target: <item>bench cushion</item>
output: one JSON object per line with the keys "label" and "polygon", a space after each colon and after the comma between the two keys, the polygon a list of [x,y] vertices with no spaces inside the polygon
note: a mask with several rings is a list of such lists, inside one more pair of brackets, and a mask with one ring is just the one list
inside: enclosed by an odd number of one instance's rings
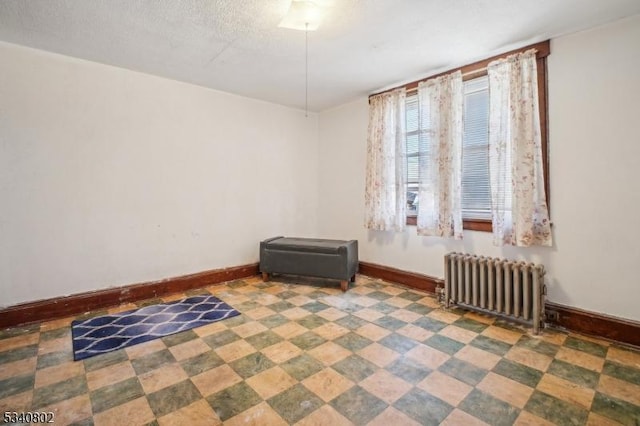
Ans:
{"label": "bench cushion", "polygon": [[345,245],[348,241],[336,240],[301,238],[291,238],[283,237],[268,242],[267,246],[269,250],[277,250],[302,252],[319,253],[334,254],[338,253],[340,247]]}

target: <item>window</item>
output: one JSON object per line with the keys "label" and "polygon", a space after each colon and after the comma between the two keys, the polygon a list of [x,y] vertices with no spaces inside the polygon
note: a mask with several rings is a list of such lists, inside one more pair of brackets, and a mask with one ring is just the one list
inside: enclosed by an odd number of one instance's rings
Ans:
{"label": "window", "polygon": [[[489,96],[487,75],[469,80],[464,83],[462,185],[462,211],[463,219],[472,220],[491,220],[491,201],[488,165],[489,161],[488,150]],[[419,133],[419,112],[417,94],[407,95],[406,106],[406,116],[407,182],[407,208],[409,218],[417,215],[418,196],[419,166],[420,158],[430,155],[425,149],[426,144],[422,143],[428,135]],[[428,117],[422,116],[423,123],[428,123]]]}
{"label": "window", "polygon": [[[486,74],[486,65],[498,56],[486,60],[459,68],[463,72],[464,86],[462,180],[462,213],[465,229],[484,231],[491,231],[491,199],[489,179],[488,131],[489,119],[489,99],[488,78]],[[428,116],[419,117],[417,93],[413,89],[417,88],[418,82],[406,84],[407,93],[406,104],[407,204],[407,224],[416,225],[417,207],[419,203],[418,188],[420,158],[428,155],[424,141],[428,134],[419,130],[419,124],[421,119],[424,127],[428,127]],[[546,97],[546,57],[549,53],[549,45],[547,41],[533,46],[528,46],[518,51],[524,51],[533,47],[538,50],[538,83],[544,170],[547,200],[547,205],[549,196],[548,177],[546,119],[547,110]],[[509,52],[501,56],[505,56],[515,52]]]}

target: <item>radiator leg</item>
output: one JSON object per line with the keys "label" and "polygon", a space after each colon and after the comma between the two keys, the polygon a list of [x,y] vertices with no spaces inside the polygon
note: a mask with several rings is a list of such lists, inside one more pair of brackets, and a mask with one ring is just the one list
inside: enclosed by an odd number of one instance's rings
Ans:
{"label": "radiator leg", "polygon": [[268,282],[270,278],[269,275],[269,273],[263,272],[262,273],[262,278],[264,282]]}
{"label": "radiator leg", "polygon": [[356,282],[356,275],[353,275],[350,280],[352,282]]}
{"label": "radiator leg", "polygon": [[347,291],[348,287],[348,285],[349,281],[345,280],[341,281],[340,282],[342,291],[345,292]]}

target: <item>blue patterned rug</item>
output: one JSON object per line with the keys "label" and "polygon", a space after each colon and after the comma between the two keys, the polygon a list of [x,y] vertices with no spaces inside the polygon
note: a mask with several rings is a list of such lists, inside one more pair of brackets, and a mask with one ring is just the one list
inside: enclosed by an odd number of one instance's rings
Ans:
{"label": "blue patterned rug", "polygon": [[170,303],[152,305],[131,311],[91,318],[86,320],[72,322],[72,330],[74,357],[76,361],[183,331],[235,316],[240,315],[238,311],[214,296],[202,296],[190,297]]}

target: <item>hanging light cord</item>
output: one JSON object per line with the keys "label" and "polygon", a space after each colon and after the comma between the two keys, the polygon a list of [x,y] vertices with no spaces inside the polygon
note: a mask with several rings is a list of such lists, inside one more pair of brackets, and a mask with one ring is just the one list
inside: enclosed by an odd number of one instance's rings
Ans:
{"label": "hanging light cord", "polygon": [[308,117],[308,27],[309,23],[305,23],[305,117]]}

